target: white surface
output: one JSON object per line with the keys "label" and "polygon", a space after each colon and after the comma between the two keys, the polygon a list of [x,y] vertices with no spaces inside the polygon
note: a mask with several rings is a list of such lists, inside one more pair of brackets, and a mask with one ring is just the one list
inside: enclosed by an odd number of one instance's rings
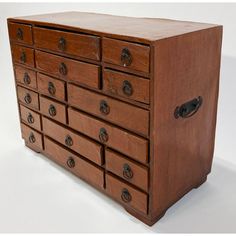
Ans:
{"label": "white surface", "polygon": [[[236,216],[236,150],[235,131],[236,109],[234,104],[236,84],[235,78],[236,58],[236,29],[235,25],[236,19],[236,4],[119,4],[58,4],[0,4],[0,102],[1,106],[0,123],[0,232],[133,232],[236,232],[235,220]],[[152,227],[148,227],[128,214],[118,205],[111,200],[40,155],[36,154],[25,147],[20,137],[20,132],[13,75],[7,34],[6,17],[60,11],[67,10],[87,11],[138,16],[160,17],[217,23],[224,25],[224,38],[221,77],[215,156],[212,172],[208,179],[207,183],[198,189],[193,191],[172,207],[160,221]]]}

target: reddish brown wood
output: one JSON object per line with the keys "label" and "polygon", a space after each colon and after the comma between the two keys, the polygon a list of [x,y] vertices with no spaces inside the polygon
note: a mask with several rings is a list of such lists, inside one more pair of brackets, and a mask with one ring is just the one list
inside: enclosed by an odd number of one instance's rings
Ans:
{"label": "reddish brown wood", "polygon": [[[54,76],[81,84],[83,84],[91,87],[98,88],[99,84],[99,66],[93,65],[88,63],[84,63],[79,61],[73,60],[43,52],[36,50],[36,67],[41,70],[49,73],[54,75]],[[61,73],[60,72],[60,68],[62,65],[63,62],[65,69],[65,74]]]}
{"label": "reddish brown wood", "polygon": [[34,29],[34,34],[35,46],[42,49],[48,49],[53,51],[87,58],[96,60],[100,60],[100,39],[97,37],[89,35],[85,35],[76,33],[63,32],[63,31],[47,29],[36,27]]}

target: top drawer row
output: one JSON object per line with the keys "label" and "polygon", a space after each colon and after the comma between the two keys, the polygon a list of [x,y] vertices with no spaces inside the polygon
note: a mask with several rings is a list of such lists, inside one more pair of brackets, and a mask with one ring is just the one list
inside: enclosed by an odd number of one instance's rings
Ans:
{"label": "top drawer row", "polygon": [[[91,35],[67,32],[58,30],[35,27],[28,25],[13,23],[9,23],[9,35],[11,40],[17,42],[30,45],[34,44],[36,48],[49,50],[58,53],[81,57],[94,60],[101,60],[100,50],[101,46],[100,37]],[[102,41],[102,57],[104,62],[120,66],[129,68],[137,71],[141,71],[145,73],[149,73],[149,65],[150,47],[134,43],[131,43],[119,40],[104,38]]]}

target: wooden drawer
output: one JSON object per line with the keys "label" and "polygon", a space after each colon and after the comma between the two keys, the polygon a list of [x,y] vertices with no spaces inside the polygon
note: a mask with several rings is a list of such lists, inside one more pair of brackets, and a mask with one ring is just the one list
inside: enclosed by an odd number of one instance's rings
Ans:
{"label": "wooden drawer", "polygon": [[129,206],[145,214],[147,214],[147,207],[148,195],[138,190],[110,175],[111,174],[106,174],[106,190],[108,194],[116,200],[120,202],[125,205]]}
{"label": "wooden drawer", "polygon": [[105,69],[103,73],[103,91],[109,94],[113,94],[116,95],[133,100],[144,103],[149,104],[149,81],[150,80],[139,77],[107,69]]}
{"label": "wooden drawer", "polygon": [[69,125],[74,129],[92,138],[101,142],[110,147],[117,150],[122,153],[127,155],[136,160],[143,163],[146,163],[148,159],[148,141],[135,135],[131,134],[116,127],[108,124],[92,117],[84,114],[71,108],[68,108],[68,113]]}
{"label": "wooden drawer", "polygon": [[104,174],[103,170],[95,166],[80,158],[80,157],[73,154],[60,146],[46,137],[44,137],[44,141],[45,151],[50,157],[53,160],[79,177],[96,186],[102,188],[104,187]]}
{"label": "wooden drawer", "polygon": [[65,100],[65,82],[60,80],[55,79],[45,75],[38,73],[37,75],[38,89],[41,93],[55,98],[61,100]]}
{"label": "wooden drawer", "polygon": [[71,55],[78,56],[90,59],[99,60],[100,58],[100,41],[99,37],[74,33],[60,31],[35,27],[34,30],[34,39],[36,47],[44,49],[48,49],[54,51]]}
{"label": "wooden drawer", "polygon": [[148,191],[148,169],[136,163],[113,151],[106,148],[105,153],[105,161],[106,169],[111,172],[117,175],[130,183],[134,184],[135,185],[145,191]]}
{"label": "wooden drawer", "polygon": [[146,136],[148,135],[149,127],[149,113],[148,111],[119,101],[90,91],[73,85],[68,83],[68,101],[71,105],[89,113],[96,115],[115,124],[133,131]]}
{"label": "wooden drawer", "polygon": [[62,123],[66,124],[66,107],[65,105],[58,102],[56,102],[50,99],[40,96],[40,110],[42,114]]}
{"label": "wooden drawer", "polygon": [[31,67],[34,67],[34,49],[29,48],[21,46],[16,45],[12,44],[14,45],[11,45],[13,61],[16,63],[20,63]]}
{"label": "wooden drawer", "polygon": [[25,68],[17,65],[14,66],[15,76],[17,83],[23,84],[28,87],[35,89],[37,89],[36,72],[32,70],[28,69]]}
{"label": "wooden drawer", "polygon": [[149,73],[149,59],[150,49],[148,46],[144,46],[139,44],[131,43],[123,41],[106,38],[104,38],[103,41],[102,48],[103,52],[102,53],[103,61],[106,62],[125,67],[135,70],[145,72],[145,73]]}
{"label": "wooden drawer", "polygon": [[21,127],[22,137],[25,141],[27,145],[32,146],[36,148],[41,150],[43,149],[42,140],[42,135],[38,132],[34,130],[22,123],[21,122]]}
{"label": "wooden drawer", "polygon": [[42,122],[43,120],[43,129],[45,134],[50,137],[62,144],[73,150],[83,156],[87,158],[97,164],[100,165],[102,164],[102,146],[99,144],[72,131],[63,127],[44,117],[43,116]]}
{"label": "wooden drawer", "polygon": [[38,93],[32,91],[28,89],[18,86],[17,87],[18,100],[24,104],[31,107],[36,109],[39,110],[39,100]]}
{"label": "wooden drawer", "polygon": [[41,70],[60,78],[69,80],[77,83],[86,85],[91,87],[98,88],[99,86],[99,66],[74,60],[69,59],[62,57],[39,51],[36,50],[36,67]]}
{"label": "wooden drawer", "polygon": [[14,23],[8,23],[9,34],[10,40],[22,43],[31,45],[33,44],[32,35],[32,27],[29,25],[20,24]]}
{"label": "wooden drawer", "polygon": [[40,114],[37,113],[21,105],[20,104],[20,108],[21,120],[23,121],[33,128],[38,130],[41,131],[41,125]]}

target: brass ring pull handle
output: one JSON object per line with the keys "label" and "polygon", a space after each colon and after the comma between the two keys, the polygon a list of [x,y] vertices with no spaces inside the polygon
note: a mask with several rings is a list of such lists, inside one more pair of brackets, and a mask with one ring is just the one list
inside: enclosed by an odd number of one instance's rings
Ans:
{"label": "brass ring pull handle", "polygon": [[123,167],[123,177],[127,179],[131,179],[133,176],[133,172],[131,168],[128,164],[124,164]]}
{"label": "brass ring pull handle", "polygon": [[56,89],[53,83],[51,82],[49,82],[48,85],[48,91],[50,95],[54,96],[56,92]]}
{"label": "brass ring pull handle", "polygon": [[33,124],[34,122],[34,118],[30,112],[27,117],[27,120],[29,124]]}
{"label": "brass ring pull handle", "polygon": [[25,52],[21,52],[20,59],[20,60],[22,63],[26,63],[26,53]]}
{"label": "brass ring pull handle", "polygon": [[67,166],[70,168],[74,168],[75,166],[75,162],[73,158],[71,157],[69,157],[67,161]]}
{"label": "brass ring pull handle", "polygon": [[68,135],[67,135],[65,139],[65,144],[70,147],[73,145],[73,141],[71,137]]}
{"label": "brass ring pull handle", "polygon": [[28,85],[32,82],[31,81],[30,77],[27,72],[25,72],[23,79],[23,80],[26,85]]}
{"label": "brass ring pull handle", "polygon": [[132,197],[128,190],[124,188],[122,191],[121,195],[121,199],[125,202],[127,203],[131,201],[132,199]]}
{"label": "brass ring pull handle", "polygon": [[133,93],[133,88],[130,82],[126,80],[122,82],[124,83],[123,84],[122,89],[124,94],[128,96],[131,96]]}
{"label": "brass ring pull handle", "polygon": [[25,104],[30,104],[32,101],[32,99],[29,93],[27,93],[24,98],[24,101],[27,103]]}
{"label": "brass ring pull handle", "polygon": [[68,73],[67,68],[65,63],[60,63],[59,68],[59,72],[60,74],[65,76],[66,74],[67,76],[67,71]]}
{"label": "brass ring pull handle", "polygon": [[174,116],[177,120],[180,117],[184,118],[188,118],[194,115],[199,109],[202,104],[203,100],[201,96],[198,97],[193,99],[185,103],[180,106],[177,106],[174,112]]}
{"label": "brass ring pull handle", "polygon": [[99,134],[99,138],[102,143],[106,143],[108,141],[109,137],[107,132],[105,128],[101,128]]}
{"label": "brass ring pull handle", "polygon": [[66,48],[66,41],[62,36],[59,40],[58,44],[58,48],[62,51],[64,51]]}
{"label": "brass ring pull handle", "polygon": [[130,49],[124,48],[121,53],[121,58],[120,58],[122,63],[124,67],[131,65],[132,61],[132,56],[129,50]]}
{"label": "brass ring pull handle", "polygon": [[19,40],[23,40],[23,30],[20,28],[18,28],[16,34],[17,39]]}
{"label": "brass ring pull handle", "polygon": [[36,141],[36,139],[33,133],[31,132],[29,136],[29,142],[31,143],[35,143]]}
{"label": "brass ring pull handle", "polygon": [[56,110],[55,106],[51,104],[49,107],[48,111],[50,116],[52,117],[56,116],[57,113]]}
{"label": "brass ring pull handle", "polygon": [[102,100],[100,103],[100,112],[105,115],[108,115],[110,111],[110,108],[106,101]]}

